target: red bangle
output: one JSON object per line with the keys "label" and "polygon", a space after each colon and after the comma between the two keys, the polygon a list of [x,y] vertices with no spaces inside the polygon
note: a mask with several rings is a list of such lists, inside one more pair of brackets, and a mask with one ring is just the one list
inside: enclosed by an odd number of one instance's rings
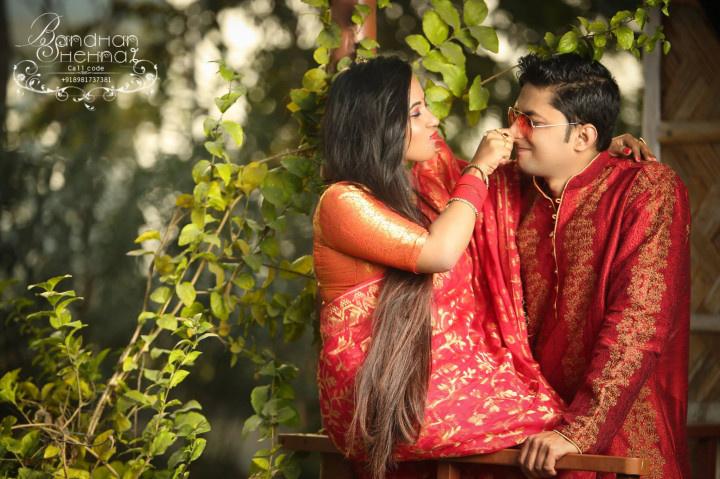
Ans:
{"label": "red bangle", "polygon": [[487,189],[482,179],[470,174],[464,174],[458,181],[451,195],[451,199],[461,199],[465,202],[470,203],[478,211],[482,210],[482,205],[487,194]]}

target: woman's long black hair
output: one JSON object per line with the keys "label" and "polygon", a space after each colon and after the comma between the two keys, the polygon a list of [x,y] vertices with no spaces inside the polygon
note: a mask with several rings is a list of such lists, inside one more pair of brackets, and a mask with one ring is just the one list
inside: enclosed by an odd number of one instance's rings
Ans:
{"label": "woman's long black hair", "polygon": [[[416,439],[423,421],[431,355],[431,315],[432,275],[414,273],[388,267],[374,314],[372,340],[367,356],[355,380],[355,410],[348,437],[351,448],[356,438],[362,439],[368,459],[369,470],[375,478],[384,477],[386,470],[394,465],[392,454],[397,443],[413,443]],[[349,181],[361,186],[386,205],[413,222],[428,228],[430,222],[417,206],[404,164],[406,135],[408,131],[409,95],[412,73],[410,65],[398,57],[379,57],[353,66],[338,75],[330,88],[322,124],[324,158],[323,177],[328,182]]]}

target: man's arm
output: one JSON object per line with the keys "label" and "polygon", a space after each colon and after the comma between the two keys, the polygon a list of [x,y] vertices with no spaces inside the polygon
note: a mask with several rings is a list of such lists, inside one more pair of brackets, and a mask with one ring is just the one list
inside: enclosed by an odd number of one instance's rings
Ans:
{"label": "man's arm", "polygon": [[[580,388],[563,416],[564,423],[556,429],[585,453],[596,453],[607,448],[622,425],[643,384],[652,372],[669,336],[679,328],[687,328],[688,324],[676,324],[679,308],[685,301],[678,301],[678,296],[688,294],[689,274],[689,209],[686,189],[674,173],[664,165],[648,164],[639,173],[630,191],[624,212],[621,242],[614,260],[607,298],[607,313],[595,344],[587,371]],[[532,464],[526,460],[529,471],[554,471],[554,462],[561,456],[553,457],[549,451],[544,462],[537,456]],[[568,441],[556,433],[531,446],[539,451]],[[565,453],[573,451],[568,446]]]}

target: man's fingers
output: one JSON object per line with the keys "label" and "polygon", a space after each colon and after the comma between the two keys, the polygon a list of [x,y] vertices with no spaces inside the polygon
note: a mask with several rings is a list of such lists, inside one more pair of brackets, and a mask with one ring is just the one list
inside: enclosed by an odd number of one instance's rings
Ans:
{"label": "man's fingers", "polygon": [[554,452],[550,451],[546,457],[545,463],[543,467],[543,472],[548,476],[556,476],[557,474],[555,468],[557,457]]}
{"label": "man's fingers", "polygon": [[528,465],[533,463],[530,460],[530,455],[533,454],[533,461],[534,459],[534,455],[533,440],[529,437],[523,444],[520,455],[519,460],[521,469],[524,475],[530,478],[534,478],[535,477],[533,473],[528,466]]}

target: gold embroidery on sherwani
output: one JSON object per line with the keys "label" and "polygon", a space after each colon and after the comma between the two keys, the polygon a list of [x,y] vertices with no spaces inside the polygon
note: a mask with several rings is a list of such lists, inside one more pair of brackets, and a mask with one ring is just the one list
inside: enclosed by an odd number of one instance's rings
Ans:
{"label": "gold embroidery on sherwani", "polygon": [[548,301],[550,284],[540,273],[540,259],[537,253],[540,236],[537,230],[531,227],[536,221],[534,207],[523,222],[523,226],[519,229],[517,237],[520,254],[524,261],[520,268],[525,269],[525,299],[527,311],[528,323],[527,330],[531,343],[540,325],[541,306]]}
{"label": "gold embroidery on sherwani", "polygon": [[656,425],[658,411],[649,399],[650,389],[645,385],[641,390],[627,417],[622,429],[628,438],[628,457],[639,457],[648,461],[649,470],[647,479],[662,479],[663,468],[666,463],[659,448],[659,438]]}
{"label": "gold embroidery on sherwani", "polygon": [[674,180],[668,173],[652,181],[641,171],[631,188],[628,198],[632,199],[643,193],[656,190],[649,201],[656,203],[649,208],[657,212],[651,219],[646,231],[655,234],[640,245],[637,263],[631,268],[629,284],[627,290],[629,305],[623,311],[622,316],[616,327],[617,339],[608,346],[609,356],[599,376],[592,381],[593,399],[587,415],[578,416],[563,431],[577,442],[583,450],[588,449],[596,442],[600,426],[605,420],[610,409],[615,406],[629,380],[641,367],[645,344],[651,340],[655,332],[655,315],[661,311],[661,302],[666,286],[662,272],[667,264],[667,257],[671,241],[669,229],[661,226],[670,224],[675,203],[669,200],[673,196]]}
{"label": "gold embroidery on sherwani", "polygon": [[596,292],[595,288],[597,273],[592,266],[594,254],[593,244],[595,237],[594,213],[601,198],[608,188],[608,177],[612,171],[608,168],[589,185],[581,190],[575,202],[579,205],[563,231],[564,251],[569,267],[565,274],[562,297],[566,302],[563,317],[559,319],[565,323],[567,330],[566,336],[568,341],[567,351],[562,360],[563,372],[566,387],[573,390],[577,387],[587,366],[584,355],[583,330],[589,305]]}

